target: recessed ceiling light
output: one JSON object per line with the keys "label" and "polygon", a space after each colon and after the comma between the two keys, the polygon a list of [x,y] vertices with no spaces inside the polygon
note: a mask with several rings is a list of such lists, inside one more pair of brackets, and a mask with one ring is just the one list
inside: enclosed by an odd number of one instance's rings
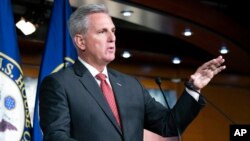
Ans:
{"label": "recessed ceiling light", "polygon": [[175,57],[172,59],[172,63],[175,64],[180,64],[181,62],[180,58],[179,57]]}
{"label": "recessed ceiling light", "polygon": [[220,53],[223,54],[227,54],[229,52],[228,48],[224,45],[220,48]]}
{"label": "recessed ceiling light", "polygon": [[130,58],[131,57],[131,53],[129,51],[125,51],[122,53],[122,57],[125,58]]}
{"label": "recessed ceiling light", "polygon": [[184,36],[191,36],[192,34],[192,33],[191,29],[188,28],[187,27],[183,33]]}
{"label": "recessed ceiling light", "polygon": [[181,79],[179,78],[173,78],[172,77],[171,82],[176,83],[182,82],[181,81]]}
{"label": "recessed ceiling light", "polygon": [[127,10],[123,11],[121,11],[122,15],[126,17],[128,17],[132,15],[133,13],[133,11]]}

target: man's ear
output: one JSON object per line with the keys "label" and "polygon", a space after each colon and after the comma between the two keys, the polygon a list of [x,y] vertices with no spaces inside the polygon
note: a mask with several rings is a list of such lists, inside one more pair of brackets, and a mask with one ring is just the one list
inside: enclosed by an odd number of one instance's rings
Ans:
{"label": "man's ear", "polygon": [[74,41],[78,49],[79,48],[81,50],[85,50],[85,43],[84,36],[80,34],[76,34],[74,37]]}

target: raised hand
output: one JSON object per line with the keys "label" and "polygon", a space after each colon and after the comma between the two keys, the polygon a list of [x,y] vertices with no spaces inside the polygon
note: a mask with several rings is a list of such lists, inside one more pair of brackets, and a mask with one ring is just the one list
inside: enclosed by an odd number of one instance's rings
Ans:
{"label": "raised hand", "polygon": [[222,56],[218,56],[218,57],[207,62],[202,65],[197,69],[195,73],[190,76],[189,82],[193,84],[194,88],[199,92],[201,91],[201,89],[205,87],[211,80],[214,76],[226,68],[226,66],[225,65],[221,65],[225,62],[225,60]]}

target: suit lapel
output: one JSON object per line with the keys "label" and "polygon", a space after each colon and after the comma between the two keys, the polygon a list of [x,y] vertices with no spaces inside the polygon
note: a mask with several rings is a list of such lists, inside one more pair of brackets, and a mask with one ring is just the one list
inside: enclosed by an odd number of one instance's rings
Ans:
{"label": "suit lapel", "polygon": [[77,60],[74,66],[75,73],[80,76],[81,76],[80,81],[82,84],[86,89],[89,93],[95,100],[100,107],[108,118],[109,118],[112,123],[121,135],[122,133],[122,132],[117,122],[116,121],[114,116],[103,94],[100,88],[95,79],[83,64],[82,64],[78,61]]}
{"label": "suit lapel", "polygon": [[125,117],[127,116],[129,111],[126,110],[127,105],[129,100],[128,94],[125,92],[127,92],[127,88],[122,79],[117,76],[115,72],[109,71],[109,78],[114,92],[117,104],[117,106],[119,110],[120,118],[122,125],[123,136],[126,137],[126,134],[129,133],[129,127],[127,127],[127,122],[129,122],[127,118]]}

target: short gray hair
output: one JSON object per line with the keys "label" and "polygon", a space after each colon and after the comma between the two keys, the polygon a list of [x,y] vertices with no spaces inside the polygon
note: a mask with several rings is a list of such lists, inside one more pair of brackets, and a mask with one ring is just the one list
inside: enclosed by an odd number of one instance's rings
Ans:
{"label": "short gray hair", "polygon": [[72,39],[73,39],[76,34],[85,34],[87,30],[88,26],[88,17],[90,14],[97,13],[107,13],[108,15],[108,10],[106,6],[102,4],[87,4],[89,5],[85,5],[81,6],[74,11],[71,15],[68,22],[69,32]]}

